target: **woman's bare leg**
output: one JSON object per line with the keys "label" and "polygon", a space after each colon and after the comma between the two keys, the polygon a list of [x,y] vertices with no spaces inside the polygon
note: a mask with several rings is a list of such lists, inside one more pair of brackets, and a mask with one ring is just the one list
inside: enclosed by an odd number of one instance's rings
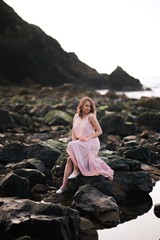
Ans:
{"label": "woman's bare leg", "polygon": [[74,164],[74,171],[75,173],[79,172],[79,168]]}
{"label": "woman's bare leg", "polygon": [[67,178],[69,179],[76,178],[80,173],[80,171],[78,167],[74,164],[74,168],[72,174]]}
{"label": "woman's bare leg", "polygon": [[73,169],[73,163],[70,157],[68,157],[65,169],[64,174],[62,186],[65,188],[67,185],[68,181],[68,177],[71,173]]}
{"label": "woman's bare leg", "polygon": [[73,167],[73,163],[70,157],[68,157],[64,172],[63,180],[62,185],[60,188],[60,189],[57,190],[56,193],[60,193],[64,192],[68,183],[68,178],[72,171]]}

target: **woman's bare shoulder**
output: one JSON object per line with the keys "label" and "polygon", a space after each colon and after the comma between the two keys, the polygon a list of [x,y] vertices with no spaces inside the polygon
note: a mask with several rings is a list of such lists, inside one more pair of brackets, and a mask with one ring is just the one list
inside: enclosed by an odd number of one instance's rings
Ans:
{"label": "woman's bare shoulder", "polygon": [[74,116],[74,118],[77,118],[78,117],[78,113],[77,112]]}
{"label": "woman's bare shoulder", "polygon": [[78,118],[78,113],[76,113],[73,117],[74,120]]}
{"label": "woman's bare shoulder", "polygon": [[96,118],[95,114],[91,113],[90,114],[89,112],[88,117],[90,120],[92,119],[95,119]]}

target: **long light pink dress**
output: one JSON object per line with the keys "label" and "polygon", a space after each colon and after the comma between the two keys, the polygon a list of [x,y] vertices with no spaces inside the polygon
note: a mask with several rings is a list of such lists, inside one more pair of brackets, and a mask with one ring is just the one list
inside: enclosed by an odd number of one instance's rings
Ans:
{"label": "long light pink dress", "polygon": [[[96,137],[84,142],[82,141],[77,140],[73,141],[70,141],[67,146],[67,151],[73,162],[79,169],[83,176],[93,176],[102,175],[112,180],[114,172],[102,159],[98,157],[98,153],[100,148],[100,142],[98,137]],[[95,132],[95,131],[92,125],[89,120],[88,115],[82,119],[77,114],[74,116],[73,123],[73,129],[75,134],[78,140],[81,136],[87,137],[93,133]]]}

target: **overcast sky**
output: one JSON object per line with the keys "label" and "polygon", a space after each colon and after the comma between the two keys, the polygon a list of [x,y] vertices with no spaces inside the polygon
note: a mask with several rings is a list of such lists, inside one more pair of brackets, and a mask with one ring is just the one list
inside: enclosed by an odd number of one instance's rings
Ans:
{"label": "overcast sky", "polygon": [[121,67],[131,75],[137,78],[149,76],[160,76],[160,0],[3,0],[15,10],[18,15],[28,22],[39,26],[44,31],[58,41],[63,49],[67,52],[74,52],[81,61],[94,68],[100,73],[106,73],[110,74],[117,66]]}

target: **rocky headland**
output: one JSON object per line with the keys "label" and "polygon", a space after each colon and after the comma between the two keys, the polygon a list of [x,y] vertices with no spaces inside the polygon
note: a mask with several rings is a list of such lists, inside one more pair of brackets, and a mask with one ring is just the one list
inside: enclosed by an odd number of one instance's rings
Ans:
{"label": "rocky headland", "polygon": [[28,86],[34,84],[40,84],[44,86],[58,86],[65,83],[71,83],[88,88],[99,89],[103,89],[124,90],[128,91],[133,90],[143,90],[144,88],[138,79],[131,76],[120,67],[118,66],[110,75],[106,73],[102,74],[98,73],[96,70],[79,60],[76,54],[72,52],[65,52],[58,41],[45,33],[40,27],[28,23],[18,16],[14,10],[3,1],[0,1],[0,85],[17,85]]}

